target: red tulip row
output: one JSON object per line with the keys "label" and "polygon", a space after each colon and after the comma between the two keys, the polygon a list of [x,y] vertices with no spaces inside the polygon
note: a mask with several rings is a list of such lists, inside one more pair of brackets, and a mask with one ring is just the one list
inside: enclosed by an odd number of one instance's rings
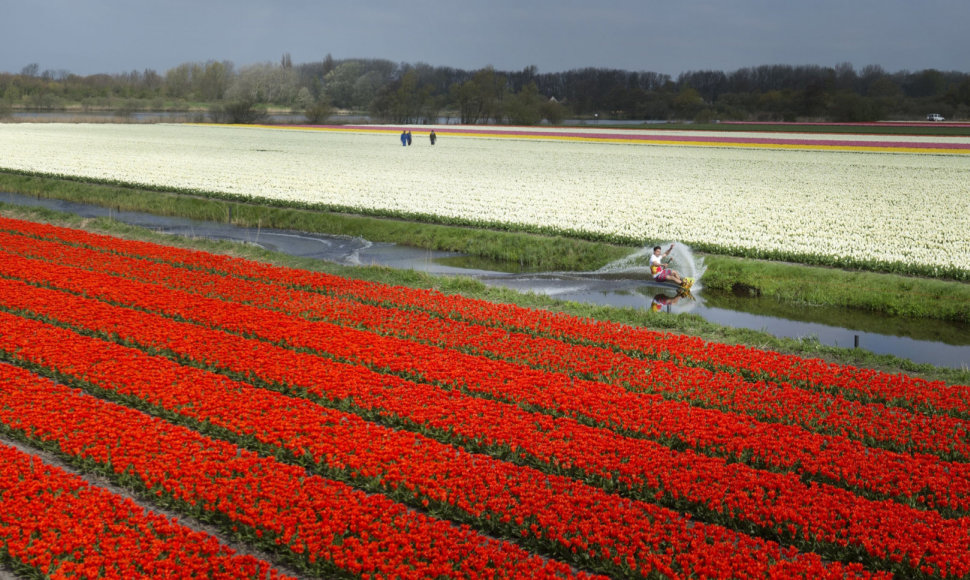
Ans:
{"label": "red tulip row", "polygon": [[[634,570],[640,573],[737,575],[736,565],[755,578],[770,574],[837,577],[862,571],[859,566],[824,565],[815,554],[801,554],[712,525],[692,522],[669,510],[609,495],[570,480],[461,451],[422,436],[377,426],[357,417],[233,381],[127,347],[74,334],[64,329],[0,312],[0,348],[17,361],[56,369],[59,377],[88,380],[92,386],[149,402],[153,406],[252,438],[272,448],[286,449],[295,457],[306,456],[312,466],[325,461],[331,469],[365,485],[374,480],[385,492],[467,512],[492,530],[518,537],[532,536],[561,553],[589,552],[584,561],[600,561],[605,569]],[[302,503],[285,494],[270,511],[283,521],[291,521],[285,506]],[[133,437],[142,437],[150,428],[111,418]],[[276,530],[276,534],[305,537],[314,530]],[[200,485],[180,476],[175,491]],[[118,450],[110,452],[117,471],[123,469]],[[18,340],[6,340],[11,328],[21,326]],[[38,401],[22,403],[28,409],[39,405],[49,412],[51,407]],[[244,500],[235,500],[230,515],[241,509]],[[207,505],[220,505],[225,501],[207,498]],[[267,503],[262,494],[252,502],[261,505]],[[142,443],[139,447],[153,449],[157,443]],[[298,483],[271,486],[276,491]],[[441,549],[442,539],[434,539],[436,549]],[[229,463],[229,472],[243,472]],[[281,466],[265,472],[286,471]],[[128,438],[118,445],[133,445]],[[273,527],[266,521],[260,529]]]}
{"label": "red tulip row", "polygon": [[663,333],[617,324],[582,319],[550,312],[530,310],[512,305],[502,305],[429,291],[387,286],[318,273],[281,268],[239,259],[116,239],[80,231],[14,220],[2,220],[0,227],[48,239],[61,240],[115,252],[289,286],[298,286],[353,299],[421,310],[440,316],[550,336],[559,340],[592,344],[643,356],[697,362],[751,377],[760,377],[766,380],[787,380],[867,402],[880,402],[929,412],[944,411],[970,418],[970,393],[966,386],[950,387],[939,381],[931,382],[919,378],[831,364],[824,361],[757,350],[746,346],[711,343],[692,337]]}
{"label": "red tulip row", "polygon": [[[231,578],[284,578],[268,564],[251,556],[240,556],[207,534],[195,532],[160,515],[146,512],[141,506],[89,484],[79,477],[49,465],[15,448],[0,444],[0,551],[23,567],[32,568],[47,578],[85,577],[138,578],[184,578],[189,576]],[[29,380],[21,371],[0,364],[0,388],[6,394],[10,382],[22,383]]]}
{"label": "red tulip row", "polygon": [[[7,281],[0,285],[0,300],[9,307],[37,311],[58,320],[117,335],[122,339],[172,350],[176,355],[202,361],[272,383],[301,387],[332,399],[353,399],[355,405],[458,433],[468,440],[480,439],[533,455],[558,467],[589,468],[594,475],[617,478],[621,484],[642,489],[640,496],[654,495],[761,527],[800,541],[819,541],[867,552],[869,558],[886,559],[916,567],[924,564],[944,571],[946,565],[970,570],[970,553],[963,563],[968,541],[961,524],[943,519],[933,512],[921,512],[899,505],[869,501],[827,486],[805,486],[797,476],[767,473],[687,453],[679,454],[643,441],[630,441],[564,420],[556,422],[495,403],[463,397],[368,372],[358,367],[347,367],[259,342],[69,296],[58,301],[56,292],[22,287]],[[38,360],[55,360],[57,351],[40,355]],[[45,339],[33,342],[59,344],[55,339]],[[218,305],[210,305],[209,316]]]}
{"label": "red tulip row", "polygon": [[[154,291],[119,280],[108,282],[81,282],[77,289],[100,287],[98,295],[148,308],[172,309],[168,304],[181,304],[176,313],[189,319],[206,312],[201,321],[211,325],[221,312],[227,312],[219,324],[238,332],[262,336],[297,347],[320,348],[343,358],[401,372],[415,373],[444,384],[454,384],[453,377],[460,376],[467,388],[486,392],[491,397],[508,398],[510,383],[505,377],[516,376],[516,392],[512,402],[567,412],[579,418],[668,441],[674,439],[704,450],[778,468],[792,469],[850,487],[950,510],[965,511],[970,507],[970,465],[944,462],[927,455],[911,456],[867,447],[844,437],[817,435],[792,426],[755,422],[732,413],[693,408],[683,403],[627,393],[622,389],[518,367],[346,329],[289,318],[175,293],[175,301],[159,294],[163,304],[145,302],[145,297],[156,296]],[[322,298],[316,302],[298,293],[257,285],[252,292],[240,280],[184,271],[160,265],[154,268],[107,258],[105,267],[183,286],[187,285],[291,310],[321,307]],[[365,325],[379,324],[384,310],[345,303],[331,307],[332,316],[348,322],[363,318]],[[570,353],[567,345],[558,355],[558,365],[578,369],[595,355],[590,348],[576,347],[580,353]],[[517,356],[526,357],[528,341],[538,342],[536,364],[554,348],[547,339],[521,339]],[[43,279],[63,285],[80,273],[43,266]],[[436,329],[447,336],[438,341],[452,343],[461,339],[438,324],[414,332],[433,342]],[[9,271],[29,272],[30,262],[9,264]],[[940,436],[941,445],[949,445],[949,440]],[[682,429],[687,420],[693,429]],[[367,344],[365,351],[354,346]],[[614,361],[624,358],[613,353]],[[379,345],[387,354],[376,351]]]}
{"label": "red tulip row", "polygon": [[[202,515],[217,514],[231,523],[233,529],[252,528],[254,537],[266,537],[303,558],[312,573],[332,573],[340,569],[357,574],[377,573],[389,577],[418,578],[462,576],[475,577],[571,577],[570,567],[534,556],[514,544],[490,539],[464,528],[414,512],[379,495],[366,494],[339,483],[308,475],[303,468],[286,465],[119,405],[100,400],[5,365],[0,365],[0,420],[7,429],[39,443],[54,444],[61,452],[137,480],[141,487],[160,497],[168,497]],[[78,368],[92,365],[97,373],[99,363],[85,361],[84,350],[64,353],[75,358]],[[140,371],[129,360],[99,362],[123,367],[130,378]],[[206,555],[188,555],[187,562],[204,565]],[[77,554],[87,566],[97,562],[96,555]],[[86,533],[67,537],[64,542],[84,541]],[[90,511],[97,508],[93,501],[79,507]],[[141,380],[151,390],[150,380]],[[182,391],[181,396],[199,394]]]}

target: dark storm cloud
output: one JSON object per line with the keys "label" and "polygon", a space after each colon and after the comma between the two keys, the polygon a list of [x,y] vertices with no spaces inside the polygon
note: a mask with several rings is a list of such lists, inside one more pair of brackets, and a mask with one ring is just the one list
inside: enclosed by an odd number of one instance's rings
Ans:
{"label": "dark storm cloud", "polygon": [[808,64],[831,66],[848,61],[857,68],[876,63],[889,71],[935,69],[967,71],[970,45],[963,23],[970,21],[970,4],[959,0],[933,0],[917,3],[901,0],[817,0],[805,3],[764,0],[659,2],[655,0],[554,1],[502,0],[479,2],[433,0],[346,2],[299,0],[30,0],[0,0],[1,72],[17,72],[33,62],[42,70],[65,71],[83,75],[152,69],[162,73],[182,63],[227,60],[238,66],[277,61],[287,52],[295,63],[320,61],[329,53],[338,59],[360,57],[470,69],[491,65],[503,71],[535,66],[544,73],[592,66],[677,74],[689,70],[729,70],[765,64]]}

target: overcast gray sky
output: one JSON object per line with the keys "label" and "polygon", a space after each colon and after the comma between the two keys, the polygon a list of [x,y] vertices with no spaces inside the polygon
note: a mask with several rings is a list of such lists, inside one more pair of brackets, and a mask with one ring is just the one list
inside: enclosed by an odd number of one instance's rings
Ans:
{"label": "overcast gray sky", "polygon": [[40,70],[63,71],[81,75],[151,70],[162,74],[180,64],[229,60],[239,69],[247,65],[278,61],[288,52],[294,64],[318,62],[329,53],[336,59],[373,58],[474,70],[490,65],[498,70],[515,71],[534,64],[540,72],[560,72],[589,66],[676,74],[700,70],[728,71],[768,64],[833,66],[848,61],[858,70],[873,63],[891,72],[928,69],[970,72],[970,2],[964,0],[474,0],[41,0],[0,0],[0,72],[17,73],[34,62]]}

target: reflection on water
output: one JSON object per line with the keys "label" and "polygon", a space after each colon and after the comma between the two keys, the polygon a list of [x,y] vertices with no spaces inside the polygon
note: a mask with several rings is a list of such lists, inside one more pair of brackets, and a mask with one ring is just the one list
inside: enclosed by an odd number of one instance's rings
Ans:
{"label": "reflection on water", "polygon": [[857,332],[866,332],[962,346],[970,345],[970,327],[965,324],[937,320],[918,323],[902,318],[883,316],[863,311],[832,307],[784,304],[772,299],[720,293],[709,293],[704,297],[708,307],[763,316],[769,316],[794,321],[798,321],[848,329]]}
{"label": "reflection on water", "polygon": [[[914,361],[956,368],[970,367],[970,347],[965,344],[947,344],[936,341],[914,339],[907,336],[895,336],[857,330],[811,322],[800,321],[764,316],[743,312],[707,307],[702,315],[709,321],[726,326],[768,331],[774,336],[793,338],[815,338],[822,344],[847,348],[858,347],[880,354],[889,354]],[[928,323],[916,326],[927,326],[935,323]],[[964,330],[964,335],[968,334],[968,330]]]}
{"label": "reflection on water", "polygon": [[[791,308],[794,320],[778,316],[781,308],[773,308],[771,316],[714,306],[701,292],[695,295],[696,300],[684,300],[661,308],[666,312],[695,314],[710,322],[724,326],[762,331],[777,337],[816,340],[821,344],[847,348],[859,347],[875,353],[892,355],[918,362],[953,368],[970,368],[970,330],[967,326],[938,321],[917,321],[894,320],[891,325],[884,324],[884,316],[855,314],[849,318],[852,324],[847,327],[837,323],[827,324],[811,320],[808,308]],[[530,276],[526,277],[484,278],[484,282],[548,295],[564,300],[612,306],[648,309],[654,304],[654,296],[660,292],[671,298],[677,293],[672,290],[658,287],[641,280],[605,280]],[[872,322],[874,329],[896,330],[896,334],[883,334],[864,325],[866,320]]]}
{"label": "reflection on water", "polygon": [[[380,265],[441,275],[462,275],[478,278],[485,284],[545,295],[564,300],[608,306],[651,309],[658,295],[675,296],[676,291],[668,285],[659,285],[650,278],[648,269],[636,263],[609,267],[590,273],[505,273],[487,262],[454,261],[462,257],[454,253],[430,251],[388,244],[372,243],[362,239],[259,228],[244,228],[226,224],[159,216],[138,212],[121,212],[107,208],[0,192],[0,203],[41,207],[91,217],[110,217],[122,222],[174,235],[244,242],[286,254],[350,265]],[[889,354],[919,362],[955,368],[970,368],[970,330],[967,326],[937,321],[913,321],[851,312],[802,307],[791,308],[765,299],[749,299],[704,293],[701,279],[694,289],[695,300],[683,299],[660,309],[673,314],[691,313],[717,324],[766,332],[775,336],[817,340],[822,344],[849,348],[856,346],[881,354]],[[680,260],[691,260],[685,252]]]}

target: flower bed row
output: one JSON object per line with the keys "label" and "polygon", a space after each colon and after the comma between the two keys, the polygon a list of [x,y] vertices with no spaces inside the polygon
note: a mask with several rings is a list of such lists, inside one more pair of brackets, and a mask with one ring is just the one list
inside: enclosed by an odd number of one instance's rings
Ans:
{"label": "flower bed row", "polygon": [[[918,136],[855,135],[851,134],[834,137],[830,134],[778,133],[767,135],[762,133],[748,132],[647,130],[584,129],[534,128],[517,127],[507,128],[485,128],[477,126],[456,127],[445,125],[427,128],[446,136],[557,140],[639,144],[697,146],[787,148],[845,151],[912,152],[939,153],[970,153],[970,144],[963,138],[937,138]],[[397,134],[400,126],[363,125],[311,126],[288,125],[265,127],[302,130]]]}
{"label": "flower bed row", "polygon": [[[754,578],[770,572],[813,574],[834,577],[859,567],[825,566],[814,554],[802,555],[713,526],[690,522],[674,512],[607,495],[555,476],[544,476],[481,456],[473,456],[422,437],[373,425],[353,416],[249,386],[118,345],[72,334],[66,330],[0,313],[0,325],[24,324],[22,345],[13,359],[56,370],[60,380],[86,378],[93,388],[121,394],[182,417],[191,417],[274,448],[284,449],[310,466],[347,477],[359,484],[441,509],[462,510],[472,514],[493,532],[534,538],[533,542],[564,554],[590,552],[580,560],[595,562],[608,569],[648,572],[730,574],[724,563],[741,564]],[[284,522],[288,495],[280,494],[274,511]],[[69,340],[85,358],[58,349]],[[147,428],[128,424],[125,430],[135,438]],[[178,491],[189,484],[181,479],[168,481]],[[258,493],[255,504],[266,504],[265,493]],[[263,484],[279,494],[284,486]],[[4,349],[10,357],[13,349],[5,342]],[[674,550],[668,556],[663,553],[667,545]],[[434,542],[437,549],[443,550],[440,539]],[[226,481],[215,480],[216,490]],[[226,470],[238,472],[230,463]],[[275,466],[267,474],[283,469]]]}
{"label": "flower bed row", "polygon": [[[701,512],[707,511],[770,530],[800,542],[824,542],[844,559],[859,549],[870,558],[946,570],[948,566],[959,566],[963,532],[958,524],[900,506],[869,501],[825,486],[805,486],[796,478],[744,470],[688,455],[666,454],[656,446],[645,453],[656,458],[658,463],[638,462],[626,476],[640,476],[639,486],[667,501],[682,502]],[[436,396],[420,398],[421,390],[387,377],[375,376],[373,387],[366,387],[369,375],[358,367],[343,368],[320,359],[276,348],[254,341],[69,296],[57,301],[55,292],[14,288],[15,283],[1,284],[3,301],[9,307],[29,309],[60,320],[158,348],[166,348],[181,356],[281,385],[295,385],[336,400],[352,398],[355,406],[372,406],[377,411],[407,415],[409,401],[420,413],[414,422],[437,420],[443,429],[457,431],[461,421],[477,412],[488,420],[474,428],[483,430],[490,422],[513,432],[511,439],[502,439],[502,430],[484,431],[483,437],[491,437],[515,449],[516,444],[532,452],[531,442],[544,431],[553,431],[551,423],[530,431],[528,417],[516,423],[513,409],[499,415],[485,415],[482,405],[460,407],[437,419],[429,410]],[[591,434],[564,429],[563,441],[554,440],[553,453],[560,453],[568,463],[595,462]],[[395,408],[392,397],[380,395],[388,391],[402,391]],[[617,463],[628,462],[635,458],[633,449]],[[569,450],[571,440],[581,450],[578,454]],[[550,452],[540,449],[535,456],[548,456]],[[853,533],[851,522],[865,533]],[[840,551],[838,545],[852,548],[851,552]],[[40,359],[55,357],[51,352]]]}
{"label": "flower bed row", "polygon": [[[46,577],[183,578],[188,576],[255,579],[284,578],[267,563],[250,556],[238,556],[212,536],[190,530],[161,515],[149,513],[129,499],[125,499],[90,485],[78,476],[45,464],[34,456],[7,445],[0,445],[0,558],[5,557],[23,572],[38,572]],[[0,397],[34,380],[28,373],[0,364]]]}
{"label": "flower bed row", "polygon": [[[0,421],[5,429],[30,441],[48,445],[83,464],[93,465],[156,496],[174,501],[181,509],[203,518],[227,521],[233,530],[248,529],[250,538],[267,538],[266,544],[286,546],[294,558],[302,558],[305,570],[314,574],[378,574],[389,577],[416,578],[463,575],[471,577],[517,577],[526,573],[541,577],[572,577],[568,566],[542,560],[515,545],[486,538],[470,531],[414,512],[379,495],[366,494],[339,483],[307,475],[303,468],[285,465],[128,408],[100,400],[0,364]],[[123,357],[113,361],[124,368],[124,376],[103,380],[123,381],[138,376]],[[87,357],[65,352],[82,368]],[[98,559],[78,555],[89,565]],[[84,541],[84,533],[67,541]],[[150,379],[141,381],[151,391]]]}
{"label": "flower bed row", "polygon": [[[791,426],[749,421],[742,415],[695,408],[687,404],[630,394],[607,386],[529,370],[502,363],[388,339],[329,325],[314,324],[255,309],[233,307],[218,319],[226,304],[175,293],[176,314],[191,319],[198,313],[206,313],[201,321],[299,348],[325,349],[332,355],[374,367],[415,374],[444,385],[457,386],[451,378],[461,373],[463,388],[558,414],[566,414],[626,433],[646,435],[669,444],[685,443],[702,451],[780,469],[790,469],[837,484],[934,507],[965,512],[970,503],[970,465],[941,461],[928,455],[908,455],[871,448],[841,436],[819,435]],[[257,301],[286,310],[319,312],[331,299],[266,286],[245,284],[205,273],[173,269],[162,264],[151,267],[101,255],[106,269],[180,286],[195,287],[227,297]],[[449,327],[439,324],[420,328],[408,312],[367,307],[349,301],[328,307],[333,316],[347,323],[402,317],[414,334],[433,340],[435,331],[446,332]],[[89,286],[99,288],[96,295],[153,309],[172,308],[139,298],[156,294],[150,288],[121,281],[80,283],[76,290]],[[529,346],[535,353],[533,362],[549,364],[553,341],[525,338],[517,356],[529,357]],[[593,349],[564,345],[581,353],[555,359],[574,370],[590,362]],[[68,284],[75,272],[42,266],[39,279],[62,286]],[[665,387],[668,383],[656,380],[660,363],[624,374],[626,381],[648,369],[655,384]],[[809,401],[815,406],[844,410],[846,406],[823,397],[822,403]],[[663,364],[672,381],[691,371]],[[9,265],[9,272],[29,273],[30,263]],[[516,376],[515,396],[510,395],[509,380],[493,378]],[[713,383],[702,374],[696,384],[706,388]],[[448,332],[449,341],[462,336],[461,332]],[[940,445],[949,445],[950,438],[939,436]],[[785,389],[806,398],[809,394],[793,389]],[[681,427],[687,420],[693,426],[688,432]],[[366,352],[353,346],[367,343]],[[625,358],[613,352],[613,361]],[[29,251],[42,252],[43,248],[34,247]],[[740,381],[740,387],[753,388]]]}

